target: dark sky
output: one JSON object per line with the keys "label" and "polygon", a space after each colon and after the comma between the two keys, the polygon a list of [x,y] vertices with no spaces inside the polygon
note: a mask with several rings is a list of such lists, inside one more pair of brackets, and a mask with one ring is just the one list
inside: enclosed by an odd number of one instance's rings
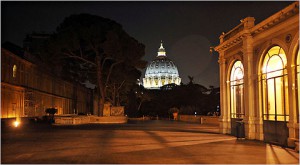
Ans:
{"label": "dark sky", "polygon": [[219,77],[218,56],[217,52],[210,56],[209,51],[209,46],[215,46],[219,44],[219,37],[222,32],[226,32],[230,30],[240,23],[240,20],[248,16],[256,17],[256,24],[282,9],[292,3],[292,1],[287,2],[279,1],[265,1],[267,2],[256,1],[244,2],[229,1],[227,2],[221,1],[217,2],[211,1],[192,1],[188,2],[182,1],[169,2],[171,1],[159,2],[155,1],[147,2],[120,2],[98,1],[82,2],[78,1],[70,2],[9,2],[1,1],[1,43],[9,41],[21,46],[23,40],[28,33],[37,32],[53,32],[58,25],[62,22],[64,18],[72,14],[87,13],[93,14],[112,19],[121,24],[126,32],[133,37],[146,46],[146,53],[144,59],[150,61],[156,57],[161,40],[163,40],[167,55],[178,67],[180,76],[185,84],[188,82],[188,75],[193,76],[195,82],[208,87],[210,85],[219,86]]}

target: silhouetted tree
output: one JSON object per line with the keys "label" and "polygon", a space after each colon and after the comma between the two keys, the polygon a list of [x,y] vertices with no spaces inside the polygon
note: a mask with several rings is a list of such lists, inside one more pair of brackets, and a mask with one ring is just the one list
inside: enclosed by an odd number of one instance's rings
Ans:
{"label": "silhouetted tree", "polygon": [[218,104],[219,106],[219,89],[212,86],[208,88],[204,86],[199,84],[193,83],[193,77],[189,76],[190,82],[183,84],[179,86],[174,86],[170,87],[166,86],[162,87],[161,90],[150,90],[146,91],[151,95],[151,100],[144,103],[143,110],[141,111],[141,115],[150,115],[154,116],[158,115],[161,117],[168,117],[170,114],[170,108],[175,107],[180,108],[180,114],[192,115],[196,112],[201,115],[206,115],[210,112],[215,112]]}
{"label": "silhouetted tree", "polygon": [[49,114],[50,120],[50,122],[54,122],[54,114],[57,113],[58,110],[54,108],[48,108],[44,111],[48,114]]}
{"label": "silhouetted tree", "polygon": [[190,76],[188,76],[189,80],[189,83],[187,84],[193,84],[193,81],[194,77]]}
{"label": "silhouetted tree", "polygon": [[[140,74],[137,69],[142,69],[146,66],[146,62],[140,59],[144,54],[144,45],[128,35],[123,29],[121,25],[109,19],[98,16],[87,14],[80,14],[78,15],[72,15],[66,18],[57,28],[55,33],[53,34],[48,42],[46,54],[56,61],[59,59],[67,69],[67,72],[71,72],[71,79],[81,81],[88,81],[97,85],[98,92],[101,98],[99,104],[99,115],[102,115],[102,112],[104,101],[108,100],[112,101],[116,97],[116,93],[120,91],[120,88],[124,87],[125,83],[130,83],[134,79],[136,80]],[[123,72],[118,72],[114,71],[117,67],[126,68]],[[123,78],[116,79],[119,76]],[[131,74],[135,71],[134,75]],[[111,92],[109,95],[106,93]]]}

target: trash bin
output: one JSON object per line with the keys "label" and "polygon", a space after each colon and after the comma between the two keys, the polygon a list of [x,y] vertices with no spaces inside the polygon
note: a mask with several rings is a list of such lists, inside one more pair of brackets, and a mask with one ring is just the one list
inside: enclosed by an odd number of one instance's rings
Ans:
{"label": "trash bin", "polygon": [[236,121],[236,137],[239,138],[245,138],[245,133],[244,122],[242,121]]}

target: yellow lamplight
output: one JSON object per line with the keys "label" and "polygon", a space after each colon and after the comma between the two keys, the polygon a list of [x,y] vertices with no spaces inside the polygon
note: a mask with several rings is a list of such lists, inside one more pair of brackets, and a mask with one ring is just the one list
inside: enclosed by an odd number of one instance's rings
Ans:
{"label": "yellow lamplight", "polygon": [[18,121],[14,121],[13,124],[16,128],[17,127],[20,125],[20,122]]}

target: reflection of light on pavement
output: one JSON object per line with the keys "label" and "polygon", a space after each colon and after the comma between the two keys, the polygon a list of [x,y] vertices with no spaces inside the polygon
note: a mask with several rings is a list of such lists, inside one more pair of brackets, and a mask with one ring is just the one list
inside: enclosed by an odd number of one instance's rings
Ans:
{"label": "reflection of light on pavement", "polygon": [[266,163],[269,164],[277,164],[277,161],[275,159],[276,154],[275,154],[273,146],[271,144],[267,144],[266,147]]}
{"label": "reflection of light on pavement", "polygon": [[279,146],[274,145],[270,144],[266,144],[266,164],[288,164],[292,163],[293,164],[297,159],[299,162],[299,154],[290,149],[286,149]]}
{"label": "reflection of light on pavement", "polygon": [[[151,131],[151,136],[152,138],[142,141],[137,142],[137,140],[135,145],[127,145],[123,143],[118,145],[119,146],[114,146],[114,149],[116,153],[122,153],[140,151],[150,150],[161,149],[171,147],[176,147],[192,145],[204,144],[209,143],[226,141],[235,140],[237,139],[234,137],[226,137],[222,136],[220,137],[212,136],[210,135],[206,137],[204,136],[198,137],[200,136],[192,136],[176,137],[176,141],[174,141],[174,137],[172,136],[165,135],[158,132]],[[114,144],[118,143],[119,140],[115,141],[110,143]],[[174,131],[175,135],[177,134]],[[148,134],[150,133],[145,133]]]}

